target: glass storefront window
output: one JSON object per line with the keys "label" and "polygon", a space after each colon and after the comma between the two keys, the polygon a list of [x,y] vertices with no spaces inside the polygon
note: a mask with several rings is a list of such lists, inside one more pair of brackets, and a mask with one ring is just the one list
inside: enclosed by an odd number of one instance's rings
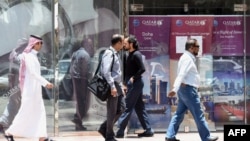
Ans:
{"label": "glass storefront window", "polygon": [[[58,58],[59,56],[58,69],[60,82],[59,85],[59,132],[76,131],[81,131],[85,130],[92,131],[96,131],[100,125],[106,118],[106,103],[99,100],[89,92],[86,86],[87,81],[84,81],[81,86],[74,82],[75,76],[72,76],[69,71],[72,62],[71,59],[72,54],[81,47],[85,49],[90,59],[90,66],[86,63],[82,69],[89,68],[87,71],[82,70],[84,76],[88,76],[84,80],[90,79],[93,75],[97,66],[99,53],[101,50],[105,49],[111,45],[110,40],[113,34],[121,32],[120,25],[121,18],[120,17],[120,2],[113,0],[109,1],[87,0],[76,0],[72,1],[64,0],[60,0],[58,4],[58,27],[57,31],[58,33],[59,49]],[[80,88],[81,90],[75,93],[74,94],[74,89],[76,90]]]}
{"label": "glass storefront window", "polygon": [[[0,122],[4,124],[8,127],[12,121],[19,108],[21,101],[21,93],[19,87],[19,63],[18,55],[21,54],[25,47],[27,46],[29,37],[31,34],[39,36],[43,39],[43,44],[42,48],[39,53],[39,59],[41,66],[41,75],[50,80],[54,72],[53,68],[54,64],[53,59],[53,39],[50,37],[53,32],[52,15],[51,6],[53,6],[52,0],[36,1],[24,0],[16,1],[12,0],[8,1],[0,1],[0,34],[1,38],[0,40],[1,44],[0,59],[1,64],[0,69],[0,98],[1,104],[0,108],[1,114]],[[49,133],[53,134],[54,130],[54,116],[53,95],[49,89],[42,88],[42,96],[43,96],[46,109],[48,130]],[[29,115],[32,116],[32,113]]]}
{"label": "glass storefront window", "polygon": [[[163,0],[148,0],[144,1],[140,0],[129,0],[128,6],[129,16],[129,33],[136,34],[141,45],[141,49],[146,51],[143,52],[149,62],[152,60],[152,56],[160,47],[160,42],[166,42],[161,47],[168,51],[166,55],[170,59],[165,59],[163,66],[167,68],[166,72],[169,76],[169,88],[171,89],[175,78],[178,59],[183,51],[183,47],[186,39],[190,37],[197,39],[201,45],[197,64],[201,77],[201,85],[199,93],[201,96],[202,106],[205,112],[205,116],[209,124],[211,130],[221,130],[224,124],[231,123],[246,123],[245,113],[249,106],[249,96],[245,97],[245,93],[248,93],[248,82],[248,64],[244,65],[248,61],[247,57],[248,51],[247,47],[249,46],[247,29],[249,20],[249,1],[238,0],[228,1],[214,1],[210,0],[206,1],[188,0],[175,1]],[[191,131],[196,131],[196,126],[189,121],[193,118],[187,111],[187,114],[180,130],[185,131],[187,126]],[[170,103],[172,112],[175,110],[175,105]],[[160,130],[162,128],[156,125],[156,128]],[[150,95],[154,98],[154,92]],[[131,128],[138,128],[135,125]],[[167,117],[164,121],[167,122]],[[147,50],[151,51],[149,54]]]}
{"label": "glass storefront window", "polygon": [[[220,130],[224,123],[250,123],[250,113],[244,113],[250,109],[249,78],[249,50],[250,40],[246,40],[250,37],[249,28],[250,22],[249,11],[250,0],[233,0],[229,1],[223,0],[181,0],[177,1],[167,0],[130,0],[124,5],[123,1],[111,0],[105,1],[91,0],[4,0],[0,2],[0,65],[0,111],[4,115],[9,105],[20,93],[18,86],[18,75],[19,63],[13,58],[15,53],[20,54],[27,45],[27,40],[31,33],[42,37],[44,41],[42,51],[38,54],[41,65],[41,75],[57,86],[52,90],[42,89],[47,114],[48,130],[49,134],[72,131],[80,131],[84,130],[78,127],[78,116],[81,124],[91,131],[96,131],[100,124],[106,117],[106,103],[96,99],[91,93],[87,92],[77,101],[77,97],[73,91],[74,87],[71,75],[69,71],[71,63],[71,56],[79,47],[84,46],[91,59],[90,67],[87,72],[88,80],[92,76],[97,64],[98,55],[100,51],[110,46],[110,37],[115,33],[122,33],[122,27],[127,34],[136,34],[144,56],[144,62],[147,69],[144,75],[145,86],[143,99],[146,103],[147,109],[150,114],[151,121],[156,131],[165,131],[177,102],[177,98],[170,99],[166,97],[166,93],[171,89],[175,76],[177,59],[182,51],[180,42],[190,36],[197,38],[201,43],[202,49],[197,63],[202,79],[200,94],[206,116],[211,130]],[[130,131],[141,128],[136,116],[133,115],[129,125]],[[182,125],[181,131],[190,127],[190,131],[196,131],[195,125],[190,122],[186,122]],[[186,119],[192,119],[191,115],[187,112]],[[128,8],[127,13],[123,13],[124,8]],[[16,105],[14,113],[18,111],[18,105]],[[82,113],[77,112],[78,108]]]}

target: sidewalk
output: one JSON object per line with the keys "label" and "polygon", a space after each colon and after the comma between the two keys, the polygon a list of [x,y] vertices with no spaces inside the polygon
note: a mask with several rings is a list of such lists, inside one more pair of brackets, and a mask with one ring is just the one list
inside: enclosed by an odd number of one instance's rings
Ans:
{"label": "sidewalk", "polygon": [[[53,139],[57,141],[104,141],[104,139],[98,132],[94,131],[86,131],[82,132],[79,132],[63,133],[59,135],[56,137],[50,137]],[[138,139],[137,134],[129,134],[124,137],[126,138],[118,139],[116,140],[121,141],[141,141],[139,140],[148,141],[165,141],[165,134],[163,133],[157,133],[152,137],[147,137],[139,138]],[[181,140],[182,141],[200,141],[199,135],[196,131],[195,133],[178,133],[177,138]],[[219,138],[220,139],[216,141],[224,141],[224,139],[223,132],[212,132],[211,134],[214,136],[218,136]],[[31,139],[19,138],[15,138],[15,141],[37,141],[39,140]],[[6,141],[6,140],[2,135],[0,138],[0,141]]]}

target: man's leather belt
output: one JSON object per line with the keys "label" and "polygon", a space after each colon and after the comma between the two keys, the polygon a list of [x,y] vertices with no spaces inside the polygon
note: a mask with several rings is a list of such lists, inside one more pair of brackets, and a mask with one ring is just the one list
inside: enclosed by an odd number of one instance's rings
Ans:
{"label": "man's leather belt", "polygon": [[197,89],[197,87],[192,86],[188,84],[182,83],[181,82],[181,87],[184,87],[189,86],[193,87]]}

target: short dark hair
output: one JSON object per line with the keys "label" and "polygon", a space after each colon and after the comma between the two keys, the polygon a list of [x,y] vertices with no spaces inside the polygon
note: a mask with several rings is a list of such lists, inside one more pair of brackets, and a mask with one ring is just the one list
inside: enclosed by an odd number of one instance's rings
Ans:
{"label": "short dark hair", "polygon": [[111,43],[112,46],[119,42],[122,42],[123,38],[122,35],[118,34],[115,34],[112,36]]}
{"label": "short dark hair", "polygon": [[137,40],[135,36],[134,35],[130,35],[126,38],[128,38],[128,43],[132,43],[133,44],[133,48],[136,50],[140,49],[139,48],[139,45]]}
{"label": "short dark hair", "polygon": [[195,39],[191,39],[193,38],[189,39],[186,41],[185,50],[187,50],[192,47],[196,45],[194,44],[198,41]]}

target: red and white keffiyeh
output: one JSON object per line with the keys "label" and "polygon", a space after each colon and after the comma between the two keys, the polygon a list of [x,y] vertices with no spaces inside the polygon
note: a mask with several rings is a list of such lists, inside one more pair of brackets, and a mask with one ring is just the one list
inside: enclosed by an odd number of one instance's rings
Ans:
{"label": "red and white keffiyeh", "polygon": [[[19,77],[19,83],[21,91],[22,93],[24,83],[25,75],[26,66],[25,63],[25,55],[22,55],[22,57],[20,61]],[[31,51],[36,43],[41,42],[42,42],[42,38],[32,35],[30,35],[28,46],[25,48],[23,52],[24,54],[27,53],[31,52]]]}

